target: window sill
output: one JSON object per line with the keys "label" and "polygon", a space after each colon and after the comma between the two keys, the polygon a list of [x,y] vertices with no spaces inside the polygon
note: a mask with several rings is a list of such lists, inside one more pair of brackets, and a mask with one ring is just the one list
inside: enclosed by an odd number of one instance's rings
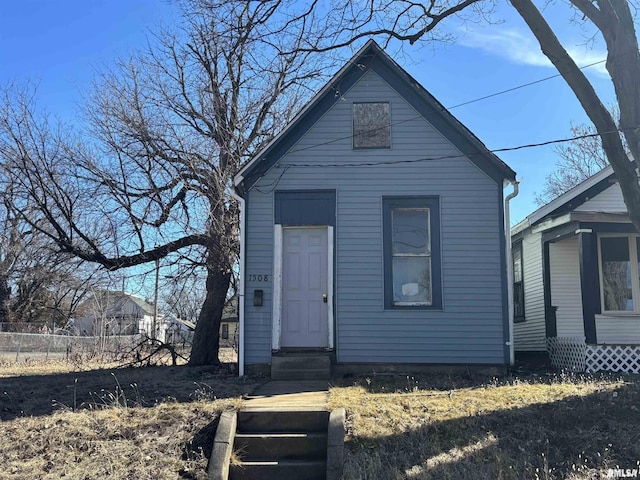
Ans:
{"label": "window sill", "polygon": [[524,323],[526,322],[526,318],[524,317],[514,317],[514,321],[513,319],[514,324],[519,323]]}
{"label": "window sill", "polygon": [[438,311],[443,312],[444,310],[442,306],[417,305],[395,305],[391,306],[385,306],[384,309],[386,311],[398,311],[407,310],[428,311]]}
{"label": "window sill", "polygon": [[630,318],[640,317],[640,312],[630,311],[605,311],[600,314],[596,314],[596,316],[605,317]]}
{"label": "window sill", "polygon": [[353,152],[354,151],[361,151],[380,150],[391,150],[391,146],[381,146],[379,147],[352,147]]}

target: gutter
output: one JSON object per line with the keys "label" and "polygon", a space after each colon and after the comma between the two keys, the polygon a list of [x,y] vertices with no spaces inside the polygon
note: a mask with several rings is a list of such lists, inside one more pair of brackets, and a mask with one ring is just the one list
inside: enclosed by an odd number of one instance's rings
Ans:
{"label": "gutter", "polygon": [[506,250],[507,284],[509,336],[508,340],[510,365],[513,366],[515,362],[514,341],[514,316],[513,305],[514,301],[513,282],[514,277],[512,251],[510,220],[510,201],[518,195],[519,191],[519,180],[509,181],[513,187],[513,192],[506,196],[505,201],[505,212],[504,216],[505,222]]}
{"label": "gutter", "polygon": [[239,269],[239,281],[238,298],[239,306],[238,310],[239,322],[238,359],[238,371],[239,377],[244,376],[245,364],[244,332],[245,330],[245,269],[246,260],[245,262],[246,250],[245,246],[246,220],[246,200],[240,196],[231,188],[230,195],[239,203],[240,215],[240,229],[239,234],[240,246]]}

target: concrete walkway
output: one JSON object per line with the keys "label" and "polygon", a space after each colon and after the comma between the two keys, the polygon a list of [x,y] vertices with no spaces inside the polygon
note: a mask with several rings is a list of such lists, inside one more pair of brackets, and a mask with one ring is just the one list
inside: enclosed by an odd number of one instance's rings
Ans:
{"label": "concrete walkway", "polygon": [[296,380],[294,381],[269,381],[256,389],[253,393],[246,397],[242,410],[251,409],[280,409],[285,408],[318,410],[327,409],[328,399],[328,381],[306,381]]}

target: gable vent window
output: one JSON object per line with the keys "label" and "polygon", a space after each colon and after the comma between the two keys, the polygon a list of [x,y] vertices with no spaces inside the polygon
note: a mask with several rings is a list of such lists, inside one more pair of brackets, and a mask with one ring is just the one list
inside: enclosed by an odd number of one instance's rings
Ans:
{"label": "gable vent window", "polygon": [[368,149],[391,148],[390,115],[390,104],[387,102],[371,102],[367,103],[353,103],[353,149]]}

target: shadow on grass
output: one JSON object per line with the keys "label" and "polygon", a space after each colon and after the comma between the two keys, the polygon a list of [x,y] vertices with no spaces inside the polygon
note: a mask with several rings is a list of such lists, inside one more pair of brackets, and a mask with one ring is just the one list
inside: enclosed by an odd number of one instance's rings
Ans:
{"label": "shadow on grass", "polygon": [[214,420],[201,429],[197,431],[191,441],[186,444],[183,450],[183,454],[182,456],[183,460],[187,460],[193,454],[191,453],[201,451],[208,460],[211,456],[212,450],[214,440],[220,417],[216,416]]}
{"label": "shadow on grass", "polygon": [[[539,402],[522,407],[466,411],[468,404],[454,401],[457,393],[438,395],[454,388],[471,388],[469,403],[477,393],[480,397],[487,389],[509,387],[509,378],[487,386],[486,377],[451,378],[434,379],[436,397],[394,396],[393,400],[398,407],[412,410],[411,419],[395,414],[393,420],[382,418],[380,407],[367,413],[370,429],[366,427],[361,415],[356,419],[348,409],[347,425],[351,430],[347,444],[345,479],[405,478],[410,479],[588,479],[603,478],[597,470],[613,468],[637,468],[640,457],[640,379],[631,377],[611,388],[606,387],[605,376],[600,391],[581,396],[575,395],[553,401],[546,401],[541,394]],[[370,392],[372,405],[383,403],[382,387],[389,391],[394,382],[365,381],[361,384]],[[543,377],[528,381],[534,385],[551,383],[550,379]],[[597,382],[598,378],[576,377],[575,382]],[[391,434],[379,434],[385,423]],[[504,396],[505,406],[517,399]],[[505,388],[505,394],[513,396],[516,390]],[[413,377],[398,381],[411,383]]]}
{"label": "shadow on grass", "polygon": [[0,420],[7,421],[18,417],[48,415],[60,409],[72,409],[103,408],[112,406],[149,407],[165,402],[190,402],[198,400],[220,399],[237,397],[249,392],[256,383],[250,379],[240,379],[223,368],[179,366],[166,367],[159,366],[155,367],[101,369],[79,372],[44,375],[26,375],[14,377],[0,378]]}

